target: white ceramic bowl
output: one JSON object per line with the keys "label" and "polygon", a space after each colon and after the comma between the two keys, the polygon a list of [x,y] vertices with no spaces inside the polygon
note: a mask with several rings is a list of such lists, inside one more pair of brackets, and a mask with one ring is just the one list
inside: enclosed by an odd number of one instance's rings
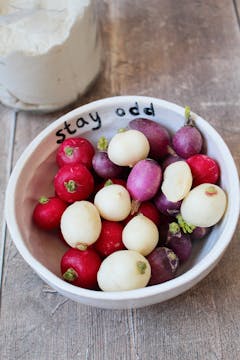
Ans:
{"label": "white ceramic bowl", "polygon": [[66,114],[54,122],[39,134],[26,149],[18,161],[11,175],[6,194],[5,213],[10,234],[18,250],[26,261],[45,282],[65,296],[76,301],[98,307],[117,309],[139,307],[161,302],[176,296],[190,288],[201,280],[210,272],[220,259],[230,242],[236,227],[239,215],[239,180],[235,164],[228,148],[223,140],[213,127],[200,117],[195,114],[196,125],[203,134],[208,155],[216,159],[221,167],[221,185],[228,195],[228,207],[223,219],[204,240],[200,241],[194,247],[191,258],[182,269],[178,277],[162,284],[130,291],[118,292],[103,292],[84,289],[72,285],[62,280],[59,266],[61,257],[66,249],[63,242],[53,235],[44,233],[36,228],[32,222],[32,212],[37,199],[43,195],[54,195],[52,181],[57,169],[55,162],[55,152],[58,146],[57,141],[65,137],[81,135],[88,138],[95,144],[101,135],[111,136],[117,129],[125,127],[131,119],[138,117],[145,117],[159,122],[173,132],[182,126],[184,122],[184,109],[174,104],[155,98],[136,96],[121,96],[96,101],[78,108]]}

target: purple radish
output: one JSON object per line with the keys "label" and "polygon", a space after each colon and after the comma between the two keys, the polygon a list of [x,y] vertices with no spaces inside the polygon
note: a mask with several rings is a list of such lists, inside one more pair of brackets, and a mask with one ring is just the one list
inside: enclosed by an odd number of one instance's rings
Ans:
{"label": "purple radish", "polygon": [[175,152],[181,157],[185,159],[193,155],[200,153],[201,149],[202,149],[203,141],[202,136],[200,132],[195,126],[190,113],[190,108],[186,106],[185,110],[185,114],[186,120],[185,125],[178,130],[174,135],[172,139],[172,145]]}
{"label": "purple radish", "polygon": [[182,233],[179,226],[176,222],[173,222],[169,224],[169,228],[167,236],[166,246],[173,250],[176,255],[178,256],[180,263],[182,263],[188,260],[191,255],[192,251],[192,245],[190,236],[191,235]]}
{"label": "purple radish", "polygon": [[167,166],[173,163],[178,161],[182,161],[183,159],[176,154],[174,155],[168,155],[162,163],[161,168],[162,166],[162,171],[164,171]]}
{"label": "purple radish", "polygon": [[123,167],[117,165],[112,162],[109,158],[107,152],[103,151],[97,151],[93,157],[92,162],[92,164],[93,168],[97,175],[105,179],[112,178],[116,178],[120,177],[123,173]]}
{"label": "purple radish", "polygon": [[140,202],[149,200],[154,197],[158,190],[161,183],[162,177],[162,171],[160,165],[155,161],[151,159],[147,159],[143,160],[140,160],[132,169],[127,179],[127,188],[133,200]]}
{"label": "purple radish", "polygon": [[192,240],[199,240],[203,238],[211,231],[211,227],[196,227],[192,232],[190,235]]}
{"label": "purple radish", "polygon": [[175,221],[175,217],[174,217],[160,213],[160,223],[158,227],[159,235],[159,245],[161,244],[162,246],[166,243],[168,230],[169,228],[169,223],[170,223]]}
{"label": "purple radish", "polygon": [[146,257],[150,265],[151,269],[151,276],[148,285],[154,285],[159,284],[165,282],[174,278],[179,265],[179,260],[176,254],[170,249],[166,247],[157,247]]}
{"label": "purple radish", "polygon": [[109,158],[107,152],[108,142],[106,138],[105,137],[101,137],[98,142],[97,146],[99,151],[95,153],[92,159],[92,164],[93,168],[97,175],[104,179],[113,178],[117,178],[122,175],[124,168],[113,163]]}
{"label": "purple radish", "polygon": [[182,201],[173,202],[169,201],[165,195],[164,195],[160,190],[154,198],[154,202],[158,210],[163,214],[173,216],[177,215],[179,213]]}
{"label": "purple radish", "polygon": [[155,121],[143,118],[138,118],[129,122],[129,128],[137,130],[143,133],[147,138],[149,142],[150,146],[150,157],[151,157],[157,160],[161,159],[168,154],[170,142],[170,136],[167,129]]}

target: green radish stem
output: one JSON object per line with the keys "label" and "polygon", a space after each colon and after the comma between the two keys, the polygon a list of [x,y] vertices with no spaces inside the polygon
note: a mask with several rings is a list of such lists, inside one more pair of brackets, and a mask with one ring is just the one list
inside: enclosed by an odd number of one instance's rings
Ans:
{"label": "green radish stem", "polygon": [[68,156],[71,156],[72,155],[74,150],[73,149],[72,147],[66,147],[64,151],[66,152],[64,153]]}
{"label": "green radish stem", "polygon": [[108,146],[108,141],[106,137],[104,136],[103,136],[99,138],[97,145],[98,150],[102,151],[106,151]]}
{"label": "green radish stem", "polygon": [[120,133],[122,133],[126,131],[126,128],[119,128],[117,132]]}
{"label": "green radish stem", "polygon": [[77,243],[76,247],[78,250],[85,251],[87,249],[88,245],[83,243]]}
{"label": "green radish stem", "polygon": [[144,274],[147,267],[146,263],[142,261],[137,261],[137,268],[140,274]]}
{"label": "green radish stem", "polygon": [[40,196],[39,202],[40,204],[44,204],[48,203],[49,199],[47,197],[43,196],[41,198]]}
{"label": "green radish stem", "polygon": [[185,125],[194,126],[194,122],[191,116],[191,110],[189,106],[186,106],[185,109]]}
{"label": "green radish stem", "polygon": [[188,234],[192,233],[196,226],[192,225],[187,223],[179,213],[176,217],[178,222],[178,224],[182,230],[185,234],[190,233]]}
{"label": "green radish stem", "polygon": [[175,222],[173,222],[169,224],[169,229],[170,233],[175,235],[176,234],[180,232],[180,226]]}
{"label": "green radish stem", "polygon": [[106,182],[104,183],[104,187],[107,186],[114,184],[113,183],[111,179],[110,179],[106,180]]}
{"label": "green radish stem", "polygon": [[76,182],[73,180],[69,180],[68,182],[64,182],[64,185],[68,191],[69,192],[75,192],[77,188]]}
{"label": "green radish stem", "polygon": [[70,268],[63,274],[63,278],[67,281],[69,282],[73,282],[78,276],[77,272],[72,268]]}

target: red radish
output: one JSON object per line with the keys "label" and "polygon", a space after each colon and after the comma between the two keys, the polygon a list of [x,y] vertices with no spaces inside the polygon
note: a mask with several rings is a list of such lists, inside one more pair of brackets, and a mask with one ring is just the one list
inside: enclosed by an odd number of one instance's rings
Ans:
{"label": "red radish", "polygon": [[102,227],[100,235],[96,242],[93,244],[95,250],[103,257],[105,257],[118,250],[122,250],[126,248],[125,247],[122,241],[122,235],[123,227],[124,227],[122,223],[113,221],[103,220],[102,223]]}
{"label": "red radish", "polygon": [[190,108],[186,106],[185,110],[185,114],[186,120],[185,125],[178,130],[174,135],[172,139],[172,142],[173,148],[177,154],[181,157],[185,159],[195,154],[200,153],[200,152],[202,148],[203,141],[202,136],[200,132],[194,125],[193,121],[191,117]]}
{"label": "red radish", "polygon": [[84,138],[80,137],[70,138],[64,140],[57,150],[56,159],[58,166],[61,167],[67,164],[71,164],[72,165],[80,163],[84,165],[90,169],[92,165],[92,159],[94,155],[95,150],[91,142]]}
{"label": "red radish", "polygon": [[147,159],[143,160],[140,160],[132,169],[128,177],[127,182],[127,188],[130,194],[133,199],[141,202],[144,201],[149,200],[154,197],[158,190],[162,179],[162,171],[160,165],[155,161],[151,159]]}
{"label": "red radish", "polygon": [[147,217],[154,222],[156,226],[159,226],[160,222],[160,215],[158,210],[154,204],[149,201],[145,201],[147,202],[142,202],[139,207],[138,212],[138,213],[142,213],[143,215]]}
{"label": "red radish", "polygon": [[88,169],[82,164],[75,165],[65,165],[60,168],[55,176],[54,181],[54,185],[56,193],[61,199],[69,203],[72,203],[76,201],[83,200],[87,199],[89,195],[93,192],[94,186],[94,180],[92,175]]}
{"label": "red radish", "polygon": [[70,248],[72,249],[67,250],[63,256],[61,260],[61,270],[63,279],[72,284],[81,287],[88,289],[97,289],[97,273],[102,261],[100,257],[97,252],[92,249],[88,249],[84,251],[79,250],[74,248]]}
{"label": "red radish", "polygon": [[206,155],[202,154],[197,154],[192,156],[187,159],[187,162],[190,167],[192,173],[193,179],[193,186],[195,186],[199,185],[203,183],[210,183],[214,184],[217,183],[218,179],[219,179],[220,171],[219,167],[216,161],[210,157]]}
{"label": "red radish", "polygon": [[57,228],[61,225],[60,224],[61,217],[68,204],[64,201],[57,197],[46,197],[42,196],[39,200],[33,211],[33,219],[36,225],[41,228],[45,230],[52,230]]}
{"label": "red radish", "polygon": [[155,205],[152,202],[148,201],[144,201],[146,202],[142,202],[139,207],[134,213],[129,215],[123,222],[125,224],[127,224],[132,218],[140,213],[142,214],[154,222],[156,226],[159,226],[160,222],[160,215],[158,210]]}
{"label": "red radish", "polygon": [[150,146],[150,157],[151,157],[157,160],[162,158],[168,154],[170,141],[170,136],[167,129],[155,121],[143,118],[138,118],[129,122],[129,128],[137,130],[143,133],[147,138],[149,142]]}
{"label": "red radish", "polygon": [[112,184],[116,184],[121,185],[126,188],[126,181],[122,179],[114,178],[110,178],[106,180],[105,180],[102,182],[96,185],[95,188],[94,192],[96,193],[105,186],[112,185]]}

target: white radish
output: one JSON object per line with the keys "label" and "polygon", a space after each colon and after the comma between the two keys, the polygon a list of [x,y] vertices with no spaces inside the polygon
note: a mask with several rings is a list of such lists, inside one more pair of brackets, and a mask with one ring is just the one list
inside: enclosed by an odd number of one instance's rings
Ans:
{"label": "white radish", "polygon": [[207,183],[199,185],[192,189],[183,201],[180,210],[182,216],[185,221],[190,224],[195,226],[202,227],[209,227],[214,225],[219,222],[223,215],[226,209],[227,203],[227,198],[225,192],[218,186],[213,184]]}
{"label": "white radish", "polygon": [[129,250],[121,250],[113,253],[103,260],[102,264],[101,264],[97,275],[97,279],[99,287],[104,291],[122,291],[136,289],[145,287],[148,283],[150,279],[151,273],[151,269],[148,260],[144,256],[139,253],[135,251]]}
{"label": "white radish", "polygon": [[98,238],[100,234],[101,230],[101,219],[99,213],[97,209],[91,202],[83,200],[84,201],[77,201],[70,205],[66,209],[62,215],[61,220],[61,231],[63,236],[65,240],[71,247],[81,249],[79,250],[84,250],[90,245],[94,243]]}
{"label": "white radish", "polygon": [[98,210],[102,218],[112,221],[121,221],[125,219],[129,214],[131,210],[131,199],[129,193],[126,188],[121,185],[115,184],[105,186],[97,192],[94,199],[94,203]]}
{"label": "white radish", "polygon": [[127,131],[120,132],[113,136],[109,143],[108,148],[108,156],[111,161],[115,164],[122,166],[128,166],[132,167],[140,160],[146,159],[150,150],[150,146],[147,137],[141,132],[137,130],[125,130]]}
{"label": "white radish", "polygon": [[159,238],[159,234],[157,226],[150,219],[140,213],[139,215],[133,217],[127,224],[124,228],[123,232],[122,237],[123,242],[126,248],[130,250],[134,250],[139,252],[145,256],[149,254],[156,246],[158,242]]}
{"label": "white radish", "polygon": [[162,191],[166,197],[168,201],[175,202],[182,200],[186,196],[190,190],[192,185],[193,180],[191,171],[189,165],[184,161],[177,161],[167,166],[164,172],[163,177],[163,182],[161,188]]}

